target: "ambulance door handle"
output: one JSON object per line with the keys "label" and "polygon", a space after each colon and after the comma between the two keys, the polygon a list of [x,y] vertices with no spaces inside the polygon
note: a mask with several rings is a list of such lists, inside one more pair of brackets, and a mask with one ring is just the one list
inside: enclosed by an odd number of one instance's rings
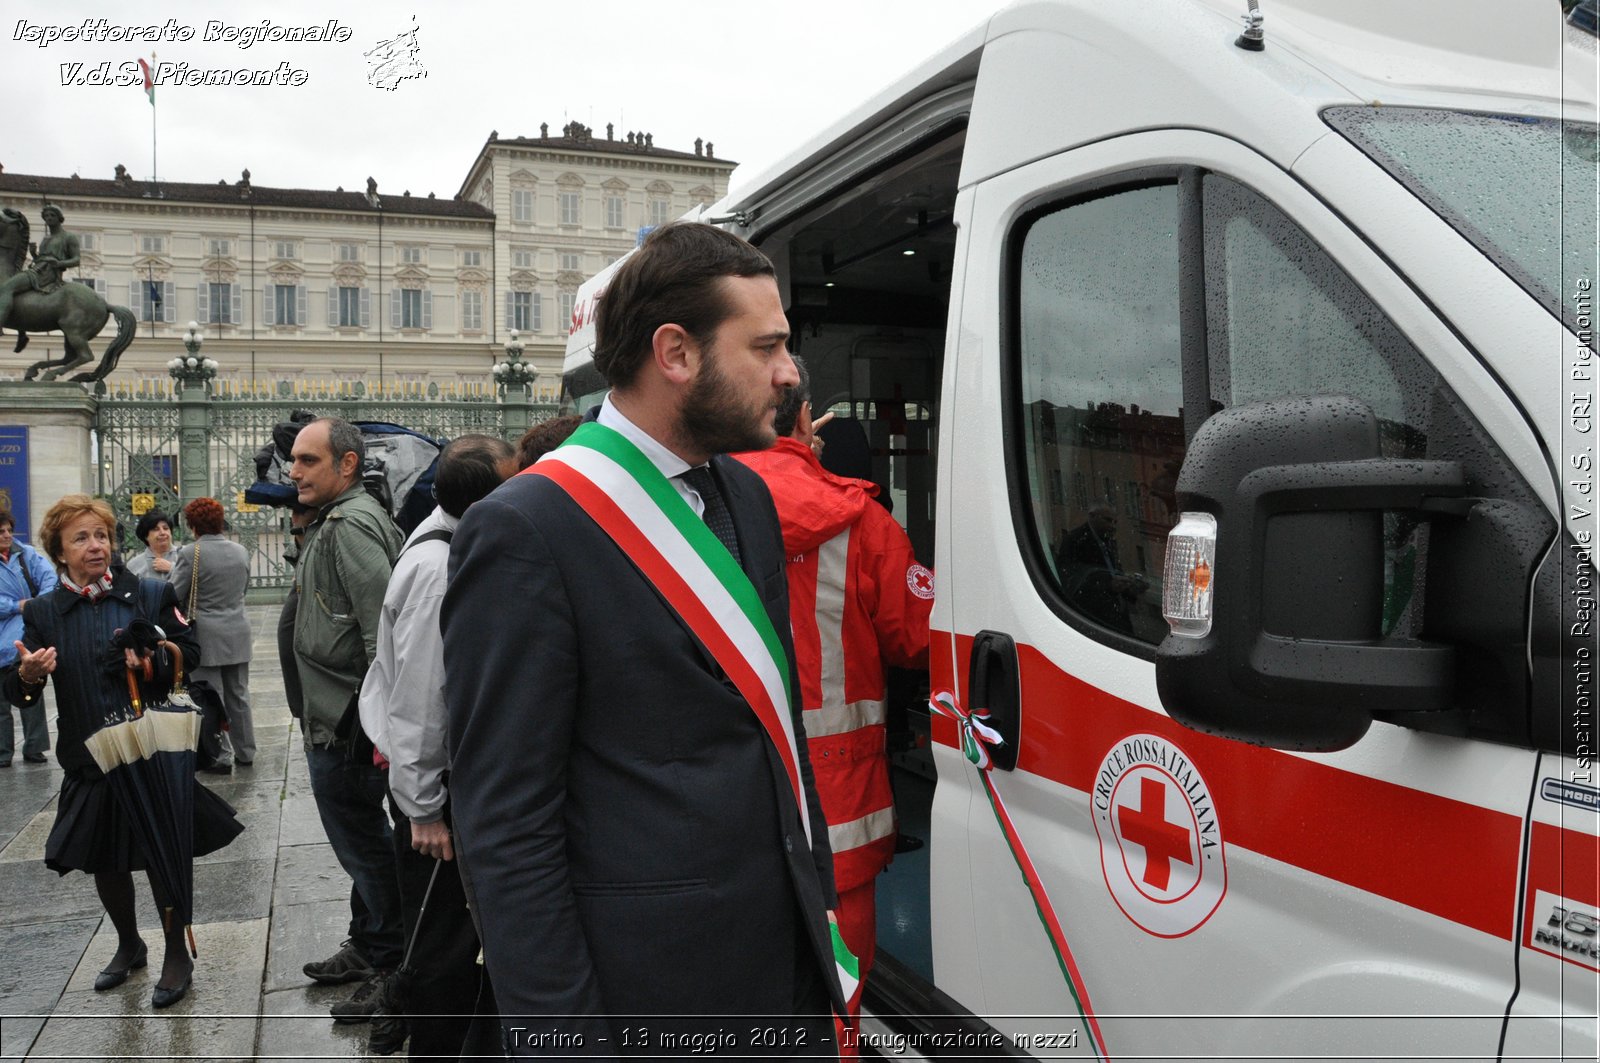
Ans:
{"label": "ambulance door handle", "polygon": [[1003,742],[990,750],[996,769],[1013,771],[1017,765],[1020,730],[1020,679],[1017,653],[1014,638],[1004,633],[984,629],[974,637],[969,666],[968,685],[970,702],[973,710],[987,710],[990,725],[1002,736]]}

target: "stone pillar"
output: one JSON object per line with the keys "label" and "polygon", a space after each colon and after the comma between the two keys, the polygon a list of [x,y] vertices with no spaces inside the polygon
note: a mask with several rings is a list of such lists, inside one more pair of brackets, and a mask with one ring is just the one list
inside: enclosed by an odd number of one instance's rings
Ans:
{"label": "stone pillar", "polygon": [[209,459],[210,397],[208,382],[190,379],[181,382],[179,395],[179,491],[181,500],[185,503],[211,494]]}
{"label": "stone pillar", "polygon": [[[68,382],[0,381],[0,426],[21,426],[27,428],[27,456],[28,514],[17,513],[19,528],[26,516],[29,543],[36,544],[38,529],[46,511],[62,496],[74,493],[95,494],[99,488],[97,472],[93,463],[97,402],[83,384]],[[2,457],[21,457],[13,453]]]}

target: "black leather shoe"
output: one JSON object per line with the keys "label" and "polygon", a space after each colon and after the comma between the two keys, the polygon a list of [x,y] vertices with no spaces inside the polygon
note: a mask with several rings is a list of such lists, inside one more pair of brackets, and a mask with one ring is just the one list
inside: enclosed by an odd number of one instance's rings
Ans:
{"label": "black leather shoe", "polygon": [[41,753],[25,753],[23,758],[26,762],[33,763],[47,763],[47,757]]}
{"label": "black leather shoe", "polygon": [[169,1007],[182,1000],[186,995],[192,981],[192,970],[178,987],[167,989],[157,986],[152,993],[152,1006],[156,1009],[161,1009]]}
{"label": "black leather shoe", "polygon": [[148,949],[141,947],[138,953],[127,966],[119,969],[109,966],[97,975],[94,985],[94,991],[101,992],[112,989],[124,983],[132,970],[147,967]]}
{"label": "black leather shoe", "polygon": [[233,771],[233,765],[231,761],[214,764],[208,767],[197,769],[202,773],[222,775],[231,775]]}
{"label": "black leather shoe", "polygon": [[905,834],[898,834],[894,850],[896,854],[914,852],[923,848],[925,843],[923,839]]}

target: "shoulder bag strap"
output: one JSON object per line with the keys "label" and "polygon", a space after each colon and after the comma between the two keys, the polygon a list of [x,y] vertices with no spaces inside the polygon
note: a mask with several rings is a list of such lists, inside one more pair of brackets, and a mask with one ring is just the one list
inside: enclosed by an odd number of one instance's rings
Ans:
{"label": "shoulder bag strap", "polygon": [[23,578],[30,592],[30,597],[38,597],[39,589],[30,571],[28,554],[20,543],[17,547],[17,556]]}
{"label": "shoulder bag strap", "polygon": [[453,532],[445,529],[434,529],[417,537],[402,548],[401,555],[413,547],[429,541],[441,541],[448,544],[452,541]]}
{"label": "shoulder bag strap", "polygon": [[188,615],[191,622],[196,614],[196,602],[199,559],[199,550],[200,542],[198,538],[194,541],[191,568],[191,576],[188,600]]}

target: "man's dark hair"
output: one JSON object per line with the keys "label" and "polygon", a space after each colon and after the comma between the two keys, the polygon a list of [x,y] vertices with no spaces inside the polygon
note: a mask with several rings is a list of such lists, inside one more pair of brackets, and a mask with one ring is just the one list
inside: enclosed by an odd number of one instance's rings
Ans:
{"label": "man's dark hair", "polygon": [[775,276],[774,267],[764,254],[740,237],[704,223],[678,222],[652,231],[638,251],[625,260],[603,293],[596,311],[595,367],[615,389],[628,387],[649,355],[654,334],[661,325],[672,323],[681,326],[697,343],[706,344],[731,311],[720,280],[725,277]]}
{"label": "man's dark hair", "polygon": [[503,463],[514,454],[511,445],[503,439],[483,434],[463,435],[448,443],[441,452],[436,469],[433,490],[436,501],[452,517],[460,518],[469,506],[487,495],[504,480]]}
{"label": "man's dark hair", "polygon": [[574,414],[539,422],[528,429],[517,444],[517,460],[519,469],[524,469],[535,463],[545,454],[561,445],[582,424],[582,417]]}
{"label": "man's dark hair", "polygon": [[780,438],[790,436],[794,431],[801,408],[810,398],[810,382],[809,373],[800,356],[791,356],[799,377],[798,384],[787,389],[775,412],[774,423],[775,432]]}
{"label": "man's dark hair", "polygon": [[352,423],[336,417],[327,417],[317,419],[327,425],[329,441],[333,464],[337,467],[342,463],[343,456],[348,453],[353,453],[358,457],[355,476],[358,482],[361,476],[361,466],[365,456],[364,438],[360,429]]}

